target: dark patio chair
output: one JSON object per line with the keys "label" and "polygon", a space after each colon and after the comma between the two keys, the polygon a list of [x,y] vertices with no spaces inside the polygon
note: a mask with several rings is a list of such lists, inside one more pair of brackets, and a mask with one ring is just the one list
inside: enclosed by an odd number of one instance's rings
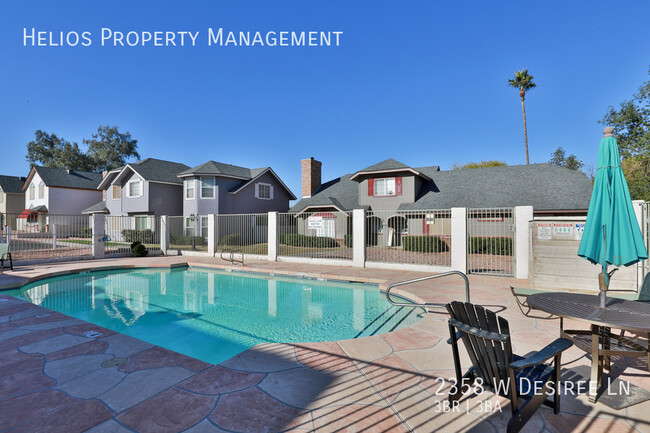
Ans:
{"label": "dark patio chair", "polygon": [[[515,433],[521,430],[525,424],[542,404],[552,407],[556,415],[560,410],[560,394],[559,390],[561,358],[561,353],[573,345],[569,339],[559,338],[535,354],[527,358],[515,355],[512,351],[508,321],[492,312],[474,304],[455,301],[445,306],[451,317],[449,321],[450,338],[455,366],[457,385],[448,396],[452,402],[461,398],[467,388],[480,378],[483,388],[510,398],[512,417],[508,422],[507,433]],[[463,374],[461,368],[458,345],[458,340],[462,340],[472,363],[468,371]],[[545,364],[549,359],[553,359],[553,363]],[[519,399],[524,400],[521,405]]]}
{"label": "dark patio chair", "polygon": [[10,269],[13,270],[13,265],[11,253],[9,248],[10,244],[8,243],[0,243],[0,271],[1,273],[4,269],[4,264],[5,260],[9,260],[10,265]]}
{"label": "dark patio chair", "polygon": [[557,319],[558,317],[552,314],[547,313],[534,309],[528,304],[527,300],[528,296],[538,293],[543,293],[540,291],[531,289],[514,287],[515,286],[510,286],[511,292],[519,308],[523,315],[530,318],[541,319],[547,320],[548,319]]}

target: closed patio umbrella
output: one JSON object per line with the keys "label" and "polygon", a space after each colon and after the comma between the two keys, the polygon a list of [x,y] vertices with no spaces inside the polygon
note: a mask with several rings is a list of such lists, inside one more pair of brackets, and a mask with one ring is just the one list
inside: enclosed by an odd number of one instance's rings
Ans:
{"label": "closed patio umbrella", "polygon": [[634,211],[627,183],[620,164],[620,158],[618,146],[613,134],[614,128],[607,127],[603,130],[604,135],[600,143],[595,181],[583,236],[577,254],[595,264],[601,264],[603,271],[599,279],[605,282],[600,284],[601,294],[601,307],[605,307],[605,291],[609,284],[608,265],[621,266],[629,266],[647,258],[648,256]]}

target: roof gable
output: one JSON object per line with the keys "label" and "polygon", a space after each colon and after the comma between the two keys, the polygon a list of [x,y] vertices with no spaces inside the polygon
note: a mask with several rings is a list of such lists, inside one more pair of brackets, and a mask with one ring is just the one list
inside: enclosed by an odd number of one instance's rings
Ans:
{"label": "roof gable", "polygon": [[209,175],[234,177],[244,179],[250,179],[255,176],[252,172],[255,170],[266,170],[264,169],[251,169],[244,167],[232,165],[214,161],[211,160],[197,166],[190,168],[178,173],[178,177],[183,177],[195,175]]}

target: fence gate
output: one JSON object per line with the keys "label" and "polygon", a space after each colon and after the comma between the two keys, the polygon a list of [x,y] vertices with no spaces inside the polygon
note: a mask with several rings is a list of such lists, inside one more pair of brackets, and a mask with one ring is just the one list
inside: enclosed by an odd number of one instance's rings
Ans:
{"label": "fence gate", "polygon": [[515,225],[513,208],[488,208],[484,209],[468,209],[467,218],[467,235],[468,273],[476,274],[506,276],[514,276],[515,271],[514,230]]}

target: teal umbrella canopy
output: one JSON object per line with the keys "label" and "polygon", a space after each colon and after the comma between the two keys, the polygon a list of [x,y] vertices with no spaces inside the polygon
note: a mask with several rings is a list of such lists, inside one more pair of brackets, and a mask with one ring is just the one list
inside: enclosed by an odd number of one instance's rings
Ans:
{"label": "teal umbrella canopy", "polygon": [[593,263],[602,265],[605,276],[608,265],[623,266],[629,266],[647,258],[648,255],[634,211],[627,183],[620,164],[620,157],[617,143],[612,134],[614,129],[610,127],[604,129],[604,136],[600,143],[595,181],[587,218],[583,235],[577,254]]}

